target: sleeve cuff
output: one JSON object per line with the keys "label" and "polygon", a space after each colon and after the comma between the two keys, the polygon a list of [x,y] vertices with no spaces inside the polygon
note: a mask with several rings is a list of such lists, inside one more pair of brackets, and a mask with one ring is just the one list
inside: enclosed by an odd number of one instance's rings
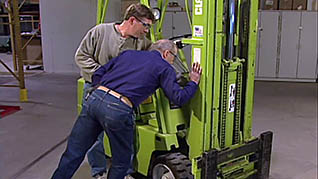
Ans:
{"label": "sleeve cuff", "polygon": [[189,85],[193,86],[197,86],[199,85],[194,82],[195,81],[190,80],[188,83]]}

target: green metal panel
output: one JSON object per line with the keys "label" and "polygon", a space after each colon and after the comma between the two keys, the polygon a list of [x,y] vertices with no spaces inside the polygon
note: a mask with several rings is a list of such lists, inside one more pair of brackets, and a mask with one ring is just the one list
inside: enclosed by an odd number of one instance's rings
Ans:
{"label": "green metal panel", "polygon": [[[212,125],[212,115],[211,111],[212,107],[212,92],[211,88],[213,83],[213,72],[214,52],[215,30],[215,18],[207,18],[205,22],[203,22],[207,24],[205,25],[207,33],[204,36],[205,45],[204,46],[206,54],[205,60],[206,62],[206,86],[205,93],[206,95],[204,99],[205,107],[204,111],[205,111],[204,117],[205,119],[205,127],[204,138],[203,151],[205,151],[209,150],[211,145],[212,139],[211,131]],[[215,1],[207,1],[205,5],[207,7],[206,11],[207,17],[213,17],[215,13]]]}
{"label": "green metal panel", "polygon": [[228,68],[229,67],[223,66],[223,75],[222,73],[223,78],[222,82],[223,86],[222,98],[221,107],[222,105],[221,125],[220,138],[221,148],[227,147],[232,145],[233,129],[234,109],[232,112],[230,107],[231,103],[229,99],[233,92],[232,88],[235,88],[236,82],[236,73],[232,71],[231,73]]}
{"label": "green metal panel", "polygon": [[246,92],[245,96],[246,96],[245,102],[244,123],[244,131],[243,135],[244,141],[246,141],[252,138],[252,124],[253,110],[254,86],[255,70],[256,48],[257,38],[258,16],[258,1],[249,0],[250,5],[250,9],[249,30],[248,49],[247,68],[247,72],[248,70],[246,84]]}
{"label": "green metal panel", "polygon": [[97,0],[97,7],[96,20],[96,24],[100,24],[101,17],[102,13],[103,5],[103,0]]}
{"label": "green metal panel", "polygon": [[221,148],[229,147],[239,142],[240,126],[240,118],[241,110],[239,105],[241,100],[240,97],[241,88],[241,80],[238,80],[241,75],[241,69],[243,60],[237,58],[236,61],[230,60],[223,60],[222,69],[222,87],[221,98],[220,125],[220,133],[219,139]]}
{"label": "green metal panel", "polygon": [[140,120],[151,125],[153,122],[151,121],[154,121],[154,124],[151,126],[158,127],[158,125],[156,119],[156,111],[155,106],[153,102],[153,98],[151,97],[150,97],[144,102],[139,107],[139,114],[137,116],[137,120]]}
{"label": "green metal panel", "polygon": [[79,78],[81,79],[78,79],[77,84],[77,111],[79,115],[80,113],[82,108],[83,92],[85,82],[83,78]]}
{"label": "green metal panel", "polygon": [[136,155],[137,165],[135,165],[135,169],[140,173],[146,176],[147,176],[148,172],[148,168],[149,166],[152,153],[155,151],[156,147],[156,134],[158,133],[158,129],[149,126],[145,126],[137,125],[136,128]]}
{"label": "green metal panel", "polygon": [[[257,171],[255,168],[255,161],[250,163],[249,158],[252,154],[252,153],[245,156],[243,156],[239,158],[233,159],[235,160],[230,160],[225,163],[219,164],[219,170],[221,174],[222,172],[223,177],[227,179],[236,179],[240,178],[241,179],[245,179],[252,175],[256,173]],[[236,171],[240,171],[241,172],[236,172]],[[235,146],[238,147],[240,146]]]}
{"label": "green metal panel", "polygon": [[192,173],[194,176],[194,178],[200,179],[201,177],[201,170],[199,166],[198,165],[198,159],[192,159]]}
{"label": "green metal panel", "polygon": [[110,157],[112,156],[111,151],[109,140],[107,135],[104,134],[104,139],[103,137],[104,141],[104,146],[105,154]]}
{"label": "green metal panel", "polygon": [[176,135],[174,134],[162,134],[158,133],[158,129],[150,126],[148,125],[137,125],[136,128],[136,158],[135,169],[142,174],[146,176],[147,176],[149,166],[152,153],[157,150],[162,151],[170,151],[172,146],[176,147],[177,148],[179,147]]}
{"label": "green metal panel", "polygon": [[200,156],[204,150],[206,137],[205,133],[206,129],[205,125],[206,121],[205,114],[206,114],[205,107],[206,104],[204,99],[206,99],[206,84],[208,72],[206,59],[207,57],[207,44],[208,28],[207,23],[208,19],[208,1],[198,0],[193,2],[193,6],[194,8],[192,12],[193,16],[192,27],[192,39],[201,40],[203,41],[202,45],[192,44],[192,62],[199,62],[202,68],[202,73],[200,83],[200,87],[195,96],[191,101],[192,116],[191,116],[189,132],[187,137],[187,141],[190,147],[189,150],[189,158],[192,159]]}
{"label": "green metal panel", "polygon": [[108,6],[108,0],[98,0],[97,7],[97,13],[96,24],[99,24],[104,23],[106,15],[106,13]]}
{"label": "green metal panel", "polygon": [[161,89],[159,89],[155,92],[154,97],[154,103],[156,111],[156,119],[158,124],[159,132],[165,134],[167,133],[166,124],[164,118],[164,112],[163,107],[161,102],[161,98],[166,98],[163,96],[161,96],[159,90]]}
{"label": "green metal panel", "polygon": [[216,19],[215,24],[215,46],[214,65],[213,72],[214,70],[213,79],[213,87],[212,85],[213,96],[212,119],[213,117],[212,125],[213,127],[211,133],[212,133],[213,141],[211,148],[219,149],[220,145],[219,136],[219,128],[220,102],[219,102],[221,98],[220,94],[221,88],[220,89],[221,79],[221,67],[223,56],[223,52],[225,37],[223,30],[223,11],[224,7],[223,5],[223,1],[217,1],[216,4],[216,11],[215,15]]}
{"label": "green metal panel", "polygon": [[[176,134],[177,132],[177,127],[181,125],[184,125],[185,128],[188,128],[189,126],[188,122],[190,117],[190,113],[189,106],[185,106],[181,108],[177,107],[175,109],[171,109],[172,105],[167,98],[163,97],[160,97],[161,101],[163,113],[163,119],[166,126],[166,133],[171,134]],[[160,96],[165,96],[163,90],[159,90],[160,92]]]}
{"label": "green metal panel", "polygon": [[[249,174],[249,175],[254,173],[257,172],[253,169],[254,163],[252,162],[247,161],[249,160],[244,159],[236,163],[236,165],[229,165],[226,167],[220,169],[222,170],[220,170],[224,175],[225,176],[234,172],[237,170],[242,168],[244,170],[243,173],[245,172]],[[237,176],[231,176],[229,177],[225,177],[228,178],[233,178],[235,179],[239,177]],[[246,175],[245,173],[244,176]],[[240,175],[242,175],[241,173]]]}

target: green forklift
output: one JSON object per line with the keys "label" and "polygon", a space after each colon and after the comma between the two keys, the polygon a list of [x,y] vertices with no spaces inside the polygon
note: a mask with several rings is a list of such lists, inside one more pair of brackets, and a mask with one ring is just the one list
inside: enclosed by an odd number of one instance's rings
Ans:
{"label": "green forklift", "polygon": [[[176,62],[175,67],[179,77],[181,86],[188,78],[188,65],[182,48],[191,45],[191,63],[199,62],[203,69],[199,89],[194,97],[187,105],[180,107],[173,104],[167,99],[161,89],[157,90],[154,94],[141,104],[137,112],[136,127],[136,153],[134,167],[137,174],[134,178],[172,179],[268,179],[269,175],[273,133],[270,131],[262,133],[259,137],[252,136],[252,126],[254,85],[258,16],[258,0],[193,0],[191,10],[188,0],[185,0],[185,9],[191,28],[191,33],[172,38],[179,48],[179,58]],[[169,0],[156,0],[155,3],[148,0],[139,1],[152,9],[158,21],[151,29],[149,36],[152,42],[163,38],[162,28]],[[109,0],[99,0],[98,10],[100,14],[97,19],[103,19]],[[82,92],[84,81],[78,80],[78,110],[81,110]],[[108,140],[105,136],[105,151],[107,155],[111,156]]]}

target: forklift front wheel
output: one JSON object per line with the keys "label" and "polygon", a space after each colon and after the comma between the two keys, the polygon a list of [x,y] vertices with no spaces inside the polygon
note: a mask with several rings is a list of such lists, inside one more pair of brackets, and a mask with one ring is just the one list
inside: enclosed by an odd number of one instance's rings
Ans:
{"label": "forklift front wheel", "polygon": [[168,153],[170,154],[161,155],[157,157],[154,161],[152,165],[153,167],[150,175],[152,179],[192,179],[194,178],[192,174],[191,173],[191,163],[189,159],[184,155],[180,153]]}

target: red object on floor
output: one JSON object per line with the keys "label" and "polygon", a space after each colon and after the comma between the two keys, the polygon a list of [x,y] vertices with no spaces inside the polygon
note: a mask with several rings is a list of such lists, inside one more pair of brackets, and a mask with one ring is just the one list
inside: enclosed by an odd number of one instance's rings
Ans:
{"label": "red object on floor", "polygon": [[22,109],[18,106],[8,106],[0,105],[0,118],[2,118],[9,115],[14,113]]}

